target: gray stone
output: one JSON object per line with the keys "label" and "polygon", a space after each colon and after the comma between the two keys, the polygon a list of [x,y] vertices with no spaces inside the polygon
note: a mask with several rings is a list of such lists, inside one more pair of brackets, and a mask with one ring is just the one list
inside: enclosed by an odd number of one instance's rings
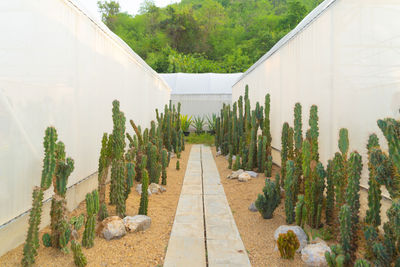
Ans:
{"label": "gray stone", "polygon": [[331,250],[328,245],[324,242],[314,244],[310,244],[304,247],[301,251],[301,258],[304,263],[308,266],[311,267],[322,267],[327,266],[326,258],[325,257],[325,253],[326,251],[331,252]]}
{"label": "gray stone", "polygon": [[151,183],[148,188],[152,194],[158,194],[160,192],[159,187],[159,185],[154,183]]}
{"label": "gray stone", "polygon": [[123,220],[123,222],[127,231],[130,232],[134,232],[143,231],[149,228],[151,224],[151,218],[145,215],[138,215],[134,216],[126,216]]}
{"label": "gray stone", "polygon": [[251,177],[248,173],[244,172],[245,173],[240,174],[238,178],[238,181],[243,182],[248,182],[251,178]]}
{"label": "gray stone", "polygon": [[216,155],[217,157],[221,155],[222,154],[220,150],[219,149],[216,153]]}
{"label": "gray stone", "polygon": [[102,221],[102,228],[101,232],[104,238],[107,240],[115,239],[120,238],[126,234],[126,231],[125,226],[122,219],[117,216],[113,216],[107,218]]}
{"label": "gray stone", "polygon": [[256,178],[258,175],[259,174],[253,171],[246,171],[246,173],[248,173],[252,178]]}
{"label": "gray stone", "polygon": [[[135,190],[141,195],[142,191],[142,184],[139,184],[137,185]],[[148,187],[148,195],[149,197],[152,193]]]}
{"label": "gray stone", "polygon": [[166,192],[166,188],[160,185],[160,192]]}
{"label": "gray stone", "polygon": [[229,175],[228,174],[227,179],[238,179],[239,175],[245,172],[241,169],[238,170],[233,172]]}
{"label": "gray stone", "polygon": [[300,253],[303,248],[307,245],[307,236],[303,229],[299,226],[293,226],[285,225],[281,225],[276,229],[274,233],[274,238],[276,242],[280,234],[283,233],[287,233],[288,230],[292,230],[296,235],[299,241],[300,245],[299,249],[296,251]]}
{"label": "gray stone", "polygon": [[252,202],[248,208],[250,211],[254,212],[258,212],[258,210],[255,205],[255,202]]}

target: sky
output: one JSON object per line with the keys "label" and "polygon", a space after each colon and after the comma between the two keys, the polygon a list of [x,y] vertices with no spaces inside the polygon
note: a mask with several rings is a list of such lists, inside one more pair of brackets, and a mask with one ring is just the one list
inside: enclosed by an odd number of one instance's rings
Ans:
{"label": "sky", "polygon": [[[119,2],[121,8],[121,12],[126,12],[133,15],[137,14],[140,8],[140,6],[143,1],[144,0],[114,0],[118,2]],[[98,11],[97,2],[99,0],[76,0],[79,2],[93,15],[95,15],[99,20],[101,17]],[[179,2],[179,0],[154,0],[155,4],[159,7],[163,7],[168,5],[172,3]]]}

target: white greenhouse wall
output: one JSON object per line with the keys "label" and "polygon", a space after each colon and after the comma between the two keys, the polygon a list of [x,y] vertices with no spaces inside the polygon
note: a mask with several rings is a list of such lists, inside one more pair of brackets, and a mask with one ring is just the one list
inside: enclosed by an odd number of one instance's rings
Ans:
{"label": "white greenhouse wall", "polygon": [[[164,105],[168,103],[170,96],[170,88],[151,68],[124,43],[103,25],[87,16],[72,0],[14,0],[12,1],[0,1],[0,185],[0,228],[15,217],[27,211],[31,206],[31,196],[33,187],[40,184],[43,154],[43,139],[45,128],[51,125],[57,128],[59,139],[65,143],[67,155],[75,159],[75,169],[69,179],[68,187],[96,172],[101,141],[103,132],[112,132],[112,101],[116,99],[120,100],[121,108],[128,120],[132,119],[139,124],[148,127],[150,120],[155,119],[155,108],[163,110]],[[52,196],[52,188],[45,193],[45,198]],[[127,120],[127,131],[133,132]]]}
{"label": "white greenhouse wall", "polygon": [[309,107],[313,104],[318,105],[320,157],[324,164],[337,152],[338,133],[340,128],[349,129],[350,151],[356,150],[362,154],[364,163],[362,186],[367,187],[368,172],[367,167],[366,144],[370,133],[378,133],[381,145],[386,149],[386,142],[376,124],[377,119],[388,117],[399,118],[400,98],[400,4],[399,0],[336,0],[322,13],[268,58],[244,74],[240,80],[233,86],[232,98],[235,102],[244,92],[245,85],[249,84],[249,95],[253,108],[257,101],[264,103],[265,93],[271,93],[271,124],[274,149],[281,149],[280,138],[282,125],[286,120],[293,126],[293,109],[296,102],[301,102],[303,109],[303,134],[308,128]]}
{"label": "white greenhouse wall", "polygon": [[181,114],[196,117],[194,116],[199,116],[204,117],[212,115],[213,113],[219,115],[220,111],[224,104],[231,104],[232,100],[232,95],[230,94],[171,94],[171,98],[172,104],[177,105],[179,101],[181,104]]}

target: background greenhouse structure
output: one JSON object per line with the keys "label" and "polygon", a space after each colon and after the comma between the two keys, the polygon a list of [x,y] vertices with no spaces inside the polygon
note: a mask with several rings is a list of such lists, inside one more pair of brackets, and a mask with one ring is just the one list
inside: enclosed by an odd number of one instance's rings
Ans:
{"label": "background greenhouse structure", "polygon": [[219,114],[223,104],[231,104],[232,100],[232,86],[243,73],[198,73],[194,74],[190,73],[173,73],[169,74],[159,74],[167,83],[171,89],[171,103],[176,105],[179,101],[182,106],[182,114],[190,116],[199,116],[204,117],[209,116],[212,114]]}
{"label": "background greenhouse structure", "polygon": [[[201,74],[158,74],[127,45],[101,22],[92,17],[74,0],[43,0],[39,3],[29,0],[0,2],[0,27],[2,34],[0,45],[0,238],[0,256],[24,242],[29,216],[32,188],[40,183],[42,163],[44,129],[49,125],[57,127],[59,137],[64,141],[69,155],[75,159],[75,169],[69,180],[67,195],[68,210],[74,210],[85,198],[86,193],[97,187],[97,169],[102,133],[112,130],[111,101],[119,98],[124,114],[146,128],[155,117],[155,109],[161,110],[170,102],[183,104],[181,113],[191,116],[204,116],[219,112],[224,103],[230,104],[244,94],[245,86],[249,85],[249,97],[253,108],[257,102],[263,103],[267,92],[271,95],[271,128],[274,164],[280,165],[281,133],[283,122],[293,123],[293,107],[297,101],[303,105],[303,124],[307,127],[310,105],[318,105],[320,154],[323,165],[338,150],[337,143],[340,128],[348,128],[351,149],[359,152],[363,159],[361,206],[364,214],[367,203],[368,176],[366,143],[371,133],[376,133],[381,140],[385,140],[376,123],[378,119],[389,117],[399,118],[400,96],[400,28],[393,21],[399,20],[400,8],[397,0],[325,0],[294,29],[244,73],[226,74],[205,73]],[[51,193],[49,189],[45,195],[41,228],[49,224],[49,216]],[[385,189],[382,213],[383,218],[391,201]],[[387,151],[387,145],[382,141],[381,146]]]}

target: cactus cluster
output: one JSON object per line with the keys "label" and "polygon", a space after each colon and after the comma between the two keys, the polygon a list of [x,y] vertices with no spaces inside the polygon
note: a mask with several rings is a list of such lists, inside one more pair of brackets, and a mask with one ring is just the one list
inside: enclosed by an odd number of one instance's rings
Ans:
{"label": "cactus cluster", "polygon": [[[261,214],[264,219],[270,219],[273,217],[273,213],[280,201],[280,188],[276,186],[276,184],[272,181],[270,179],[266,179],[265,181],[265,185],[263,189],[263,194],[259,194],[257,199],[255,203],[255,205]],[[277,188],[279,188],[279,192],[278,190]]]}
{"label": "cactus cluster", "polygon": [[84,233],[83,232],[82,244],[84,247],[89,248],[93,247],[94,243],[95,234],[96,216],[99,210],[99,197],[98,192],[99,191],[95,190],[86,195],[86,208],[87,214]]}
{"label": "cactus cluster", "polygon": [[[246,86],[244,97],[240,96],[238,100],[231,105],[224,104],[219,116],[216,120],[216,129],[215,144],[217,149],[221,151],[223,155],[228,155],[229,167],[234,170],[243,169],[252,170],[257,169],[258,172],[263,173],[265,171],[267,176],[271,177],[272,173],[271,142],[272,140],[270,130],[270,97],[268,93],[265,97],[265,106],[260,105],[260,103],[256,102],[254,110],[251,109],[248,86]],[[258,135],[261,129],[262,134]]]}
{"label": "cactus cluster", "polygon": [[279,234],[279,236],[277,240],[277,244],[281,257],[285,259],[293,259],[296,251],[299,248],[300,244],[298,239],[296,235],[292,230],[288,230],[287,233],[283,233]]}

